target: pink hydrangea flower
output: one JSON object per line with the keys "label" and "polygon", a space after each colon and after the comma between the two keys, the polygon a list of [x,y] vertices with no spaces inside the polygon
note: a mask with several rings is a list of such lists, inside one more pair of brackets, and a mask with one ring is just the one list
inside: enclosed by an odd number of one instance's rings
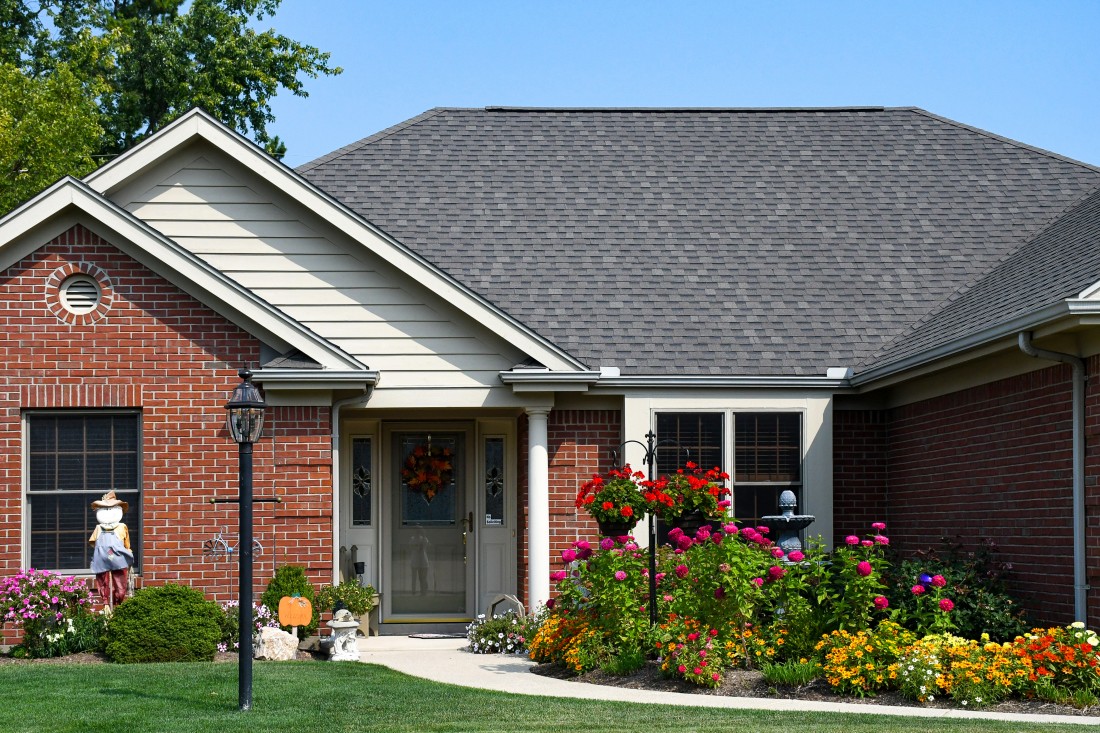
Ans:
{"label": "pink hydrangea flower", "polygon": [[860,562],[857,566],[857,572],[860,576],[865,577],[869,576],[873,572],[873,568],[870,562],[865,560]]}
{"label": "pink hydrangea flower", "polygon": [[940,609],[945,612],[951,612],[954,608],[954,602],[947,598],[942,598],[944,599],[940,599],[939,604]]}

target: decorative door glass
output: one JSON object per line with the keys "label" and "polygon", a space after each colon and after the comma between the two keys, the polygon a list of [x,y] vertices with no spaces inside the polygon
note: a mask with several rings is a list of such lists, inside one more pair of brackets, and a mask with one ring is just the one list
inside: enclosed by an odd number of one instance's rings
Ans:
{"label": "decorative door glass", "polygon": [[464,616],[467,612],[467,534],[472,516],[467,510],[464,480],[464,433],[418,433],[394,433],[394,446],[397,469],[395,473],[397,498],[393,519],[391,609],[393,614],[421,617],[446,616]]}

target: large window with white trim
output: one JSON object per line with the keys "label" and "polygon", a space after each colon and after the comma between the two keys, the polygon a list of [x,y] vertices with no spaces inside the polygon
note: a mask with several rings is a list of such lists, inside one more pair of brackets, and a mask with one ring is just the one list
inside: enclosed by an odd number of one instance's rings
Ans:
{"label": "large window with white trim", "polygon": [[[801,505],[803,440],[802,435],[802,414],[798,412],[756,412],[727,410],[710,412],[656,412],[655,428],[658,444],[656,466],[658,473],[669,473],[691,461],[706,469],[717,466],[730,474],[734,515],[741,524],[755,524],[760,517],[779,513],[779,495],[785,489],[793,490]],[[728,439],[724,433],[728,430],[732,433]]]}
{"label": "large window with white trim", "polygon": [[123,519],[129,530],[136,568],[140,568],[141,506],[141,417],[139,412],[83,412],[59,410],[25,412],[26,445],[25,480],[28,519],[27,558],[30,567],[76,573],[90,571],[92,545],[88,542],[96,523],[92,502],[111,490],[129,505]]}

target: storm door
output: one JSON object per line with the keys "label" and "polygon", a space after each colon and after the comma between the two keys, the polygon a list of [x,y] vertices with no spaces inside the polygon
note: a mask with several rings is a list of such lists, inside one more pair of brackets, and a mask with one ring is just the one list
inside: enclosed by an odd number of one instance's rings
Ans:
{"label": "storm door", "polygon": [[391,469],[390,473],[389,548],[383,598],[387,621],[461,621],[471,619],[476,560],[473,553],[477,544],[473,541],[474,503],[469,495],[468,431],[450,430],[396,431],[390,433]]}

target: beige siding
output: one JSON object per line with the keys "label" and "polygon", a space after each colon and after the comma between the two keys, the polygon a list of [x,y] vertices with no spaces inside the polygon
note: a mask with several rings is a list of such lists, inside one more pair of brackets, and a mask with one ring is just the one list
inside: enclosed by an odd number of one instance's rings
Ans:
{"label": "beige siding", "polygon": [[378,390],[438,388],[465,390],[504,390],[497,373],[523,359],[523,354],[400,272],[374,257],[360,244],[334,232],[257,179],[208,150],[207,157],[192,157],[166,174],[163,170],[143,186],[129,186],[122,206],[307,327],[383,373]]}

